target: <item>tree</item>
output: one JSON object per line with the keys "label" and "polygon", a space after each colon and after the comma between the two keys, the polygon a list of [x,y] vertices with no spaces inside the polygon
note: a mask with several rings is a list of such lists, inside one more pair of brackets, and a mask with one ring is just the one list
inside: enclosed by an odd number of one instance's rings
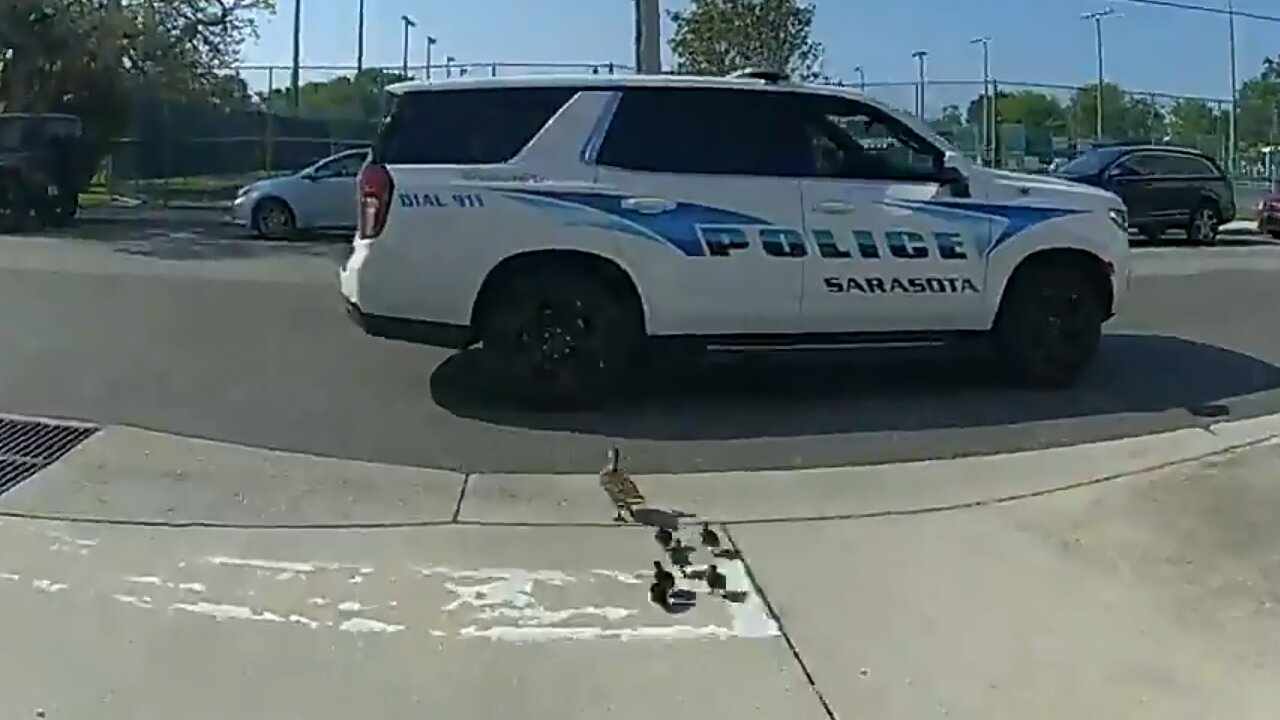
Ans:
{"label": "tree", "polygon": [[815,12],[814,6],[797,0],[692,0],[686,10],[667,12],[675,30],[670,43],[676,62],[676,71],[682,73],[723,75],[749,67],[760,67],[785,71],[793,77],[803,80],[822,79],[823,48],[811,36]]}
{"label": "tree", "polygon": [[1225,134],[1223,129],[1226,118],[1206,101],[1198,99],[1177,99],[1169,110],[1169,131],[1171,140],[1176,144],[1197,146],[1201,139],[1210,136]]}
{"label": "tree", "polygon": [[[1103,104],[1103,135],[1106,140],[1145,140],[1155,142],[1166,141],[1170,135],[1169,122],[1164,110],[1154,98],[1127,93],[1117,85],[1104,82],[1101,93]],[[1074,95],[1070,103],[1071,124],[1079,137],[1089,138],[1096,135],[1096,122],[1098,86],[1094,84],[1081,87]]]}
{"label": "tree", "polygon": [[107,139],[118,136],[128,127],[130,109],[148,95],[208,101],[230,97],[223,72],[237,59],[244,42],[255,34],[254,11],[272,11],[275,0],[114,0],[120,14],[112,14],[112,0],[4,0],[0,12],[0,105],[9,110],[74,112],[82,117],[89,134],[101,141],[100,149],[105,152]]}
{"label": "tree", "polygon": [[[299,89],[299,107],[304,115],[328,118],[372,119],[381,116],[384,91],[390,85],[410,79],[400,73],[377,69],[366,69],[352,76],[339,76],[326,81],[305,83]],[[292,114],[288,90],[277,89],[263,100],[269,110],[283,114]]]}

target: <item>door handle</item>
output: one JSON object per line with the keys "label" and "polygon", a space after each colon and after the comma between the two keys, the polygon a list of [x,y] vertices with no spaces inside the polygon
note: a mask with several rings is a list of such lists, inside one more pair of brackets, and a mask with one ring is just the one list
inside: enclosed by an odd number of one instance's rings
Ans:
{"label": "door handle", "polygon": [[828,214],[848,214],[854,212],[855,208],[852,204],[844,201],[829,200],[816,203],[813,207],[813,211]]}
{"label": "door handle", "polygon": [[643,197],[635,197],[622,200],[621,205],[623,209],[634,211],[643,214],[658,214],[673,210],[677,207],[677,203],[673,201],[661,198]]}

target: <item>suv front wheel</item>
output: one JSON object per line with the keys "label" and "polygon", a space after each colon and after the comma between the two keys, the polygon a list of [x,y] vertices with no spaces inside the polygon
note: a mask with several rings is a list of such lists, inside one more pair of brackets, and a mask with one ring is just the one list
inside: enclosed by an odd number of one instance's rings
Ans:
{"label": "suv front wheel", "polygon": [[615,392],[634,365],[644,335],[640,321],[621,295],[591,272],[553,265],[535,266],[509,273],[489,290],[478,323],[486,374],[496,381],[502,393],[541,409],[577,409],[602,403]]}
{"label": "suv front wheel", "polygon": [[1015,272],[1005,295],[993,329],[996,347],[1012,373],[1025,384],[1039,388],[1061,388],[1072,385],[1092,359],[1100,342],[1104,311],[1096,290],[1082,267],[1075,263],[1036,262]]}

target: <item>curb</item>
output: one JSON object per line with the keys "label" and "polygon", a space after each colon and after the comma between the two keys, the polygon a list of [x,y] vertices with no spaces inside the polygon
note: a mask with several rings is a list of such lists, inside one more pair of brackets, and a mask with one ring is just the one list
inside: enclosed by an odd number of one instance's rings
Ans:
{"label": "curb", "polygon": [[[331,458],[250,447],[110,425],[58,461],[0,498],[0,516],[22,519],[174,528],[293,529],[386,529],[441,526],[613,527],[613,508],[594,474],[473,474]],[[1280,439],[1280,413],[1160,433],[1071,446],[983,456],[837,468],[635,475],[647,512],[727,524],[782,524],[919,515],[1002,504],[1122,479],[1195,462]],[[236,502],[188,502],[193,487],[213,488]]]}

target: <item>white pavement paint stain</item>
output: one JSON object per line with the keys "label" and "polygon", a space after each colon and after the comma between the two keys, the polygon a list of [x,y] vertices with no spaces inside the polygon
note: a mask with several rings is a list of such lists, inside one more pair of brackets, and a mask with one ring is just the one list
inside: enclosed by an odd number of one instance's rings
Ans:
{"label": "white pavement paint stain", "polygon": [[[447,613],[466,607],[477,609],[471,621],[509,621],[485,627],[472,623],[459,630],[459,636],[521,643],[530,642],[592,640],[666,640],[764,638],[779,636],[779,630],[758,596],[753,592],[743,564],[739,561],[723,563],[722,569],[731,590],[746,593],[741,603],[705,596],[707,601],[718,603],[727,609],[731,626],[709,625],[705,626],[673,625],[619,627],[615,624],[639,612],[628,608],[591,606],[548,610],[535,598],[534,591],[539,582],[564,587],[578,581],[562,571],[510,569],[456,570],[438,567],[416,568],[424,577],[445,576],[444,586],[457,597],[441,609]],[[643,585],[649,575],[645,571],[631,573],[608,570],[592,570],[590,579],[609,578],[628,585]],[[599,618],[612,625],[586,626],[560,624],[580,618]]]}
{"label": "white pavement paint stain", "polygon": [[98,545],[98,540],[94,539],[86,539],[76,538],[60,532],[54,531],[46,532],[46,536],[55,541],[50,547],[50,550],[85,555],[89,554],[89,549]]}
{"label": "white pavement paint stain", "polygon": [[113,598],[123,603],[145,609],[149,609],[153,607],[151,598],[146,596],[136,596],[121,594],[114,594]]}
{"label": "white pavement paint stain", "polygon": [[327,562],[302,562],[230,557],[224,556],[212,556],[206,558],[206,562],[219,566],[249,568],[264,572],[276,572],[275,580],[288,580],[325,570],[355,570],[356,574],[351,582],[360,582],[354,579],[373,573],[374,567]]}
{"label": "white pavement paint stain", "polygon": [[355,633],[392,633],[399,632],[405,629],[404,625],[391,624],[365,618],[349,618],[339,626],[339,630]]}
{"label": "white pavement paint stain", "polygon": [[170,610],[179,610],[191,613],[206,615],[221,621],[228,619],[275,622],[280,623],[287,622],[286,618],[269,611],[255,611],[251,608],[235,605],[200,602],[198,603],[174,603],[169,606]]}
{"label": "white pavement paint stain", "polygon": [[129,583],[149,585],[187,591],[195,593],[202,593],[206,591],[206,586],[202,583],[196,582],[176,583],[165,580],[156,576],[126,576],[122,579]]}
{"label": "white pavement paint stain", "polygon": [[337,609],[342,612],[358,612],[365,610],[375,609],[374,606],[366,606],[357,601],[345,601],[337,605]]}
{"label": "white pavement paint stain", "polygon": [[601,569],[596,569],[591,571],[593,575],[610,578],[626,584],[633,584],[637,585],[647,583],[646,576],[651,573],[631,573]]}
{"label": "white pavement paint stain", "polygon": [[33,579],[31,582],[32,587],[37,590],[48,593],[56,593],[67,588],[68,584],[55,582],[43,579]]}
{"label": "white pavement paint stain", "polygon": [[21,576],[18,574],[6,572],[0,574],[0,579],[12,581],[16,581],[21,580]]}

